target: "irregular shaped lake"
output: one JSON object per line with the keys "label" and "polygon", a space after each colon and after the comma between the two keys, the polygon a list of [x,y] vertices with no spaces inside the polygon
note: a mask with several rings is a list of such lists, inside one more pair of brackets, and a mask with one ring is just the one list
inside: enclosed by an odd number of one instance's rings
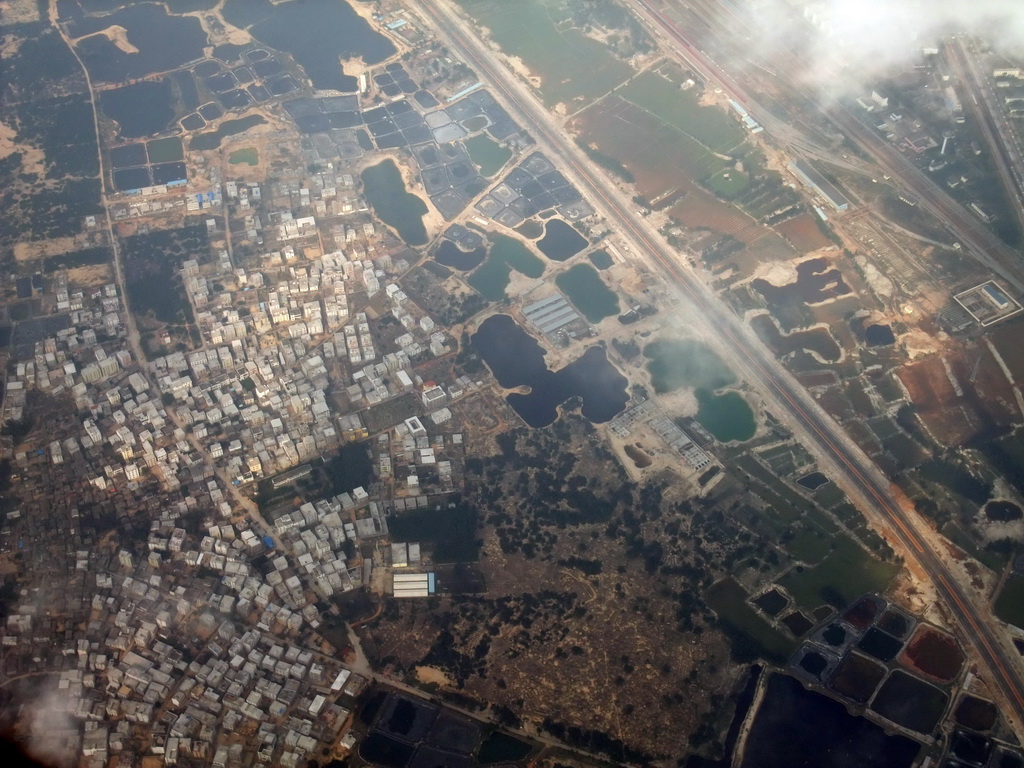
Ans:
{"label": "irregular shaped lake", "polygon": [[465,251],[449,240],[444,240],[438,248],[434,256],[435,261],[442,265],[463,271],[471,271],[481,264],[486,257],[487,251],[485,247],[481,246],[471,251]]}
{"label": "irregular shaped lake", "polygon": [[348,3],[337,0],[304,0],[300,2],[273,3],[268,0],[226,0],[222,13],[227,22],[249,30],[254,38],[281,51],[289,53],[308,75],[315,89],[329,89],[351,92],[357,90],[358,83],[355,77],[344,74],[340,60],[361,58],[365,65],[377,64],[395,53],[395,48],[389,39],[372,28]]}
{"label": "irregular shaped lake", "polygon": [[845,283],[839,270],[831,267],[825,258],[814,258],[796,265],[797,281],[781,286],[777,286],[763,279],[757,279],[752,282],[753,287],[762,294],[768,303],[775,307],[790,305],[800,303],[815,304],[850,293],[850,289]]}
{"label": "irregular shaped lake", "polygon": [[545,236],[537,243],[537,247],[549,258],[555,261],[565,261],[581,251],[587,247],[588,241],[573,227],[560,219],[553,219],[545,222]]}
{"label": "irregular shaped lake", "polygon": [[693,387],[700,407],[695,418],[721,442],[749,440],[756,431],[756,423],[752,409],[742,395],[735,391],[717,392],[735,381],[734,375],[709,348],[698,342],[691,340],[661,340],[650,343],[642,351],[649,360],[647,367],[656,393],[667,393],[683,387]]}
{"label": "irregular shaped lake", "polygon": [[[169,15],[164,6],[153,3],[140,3],[101,17],[84,17],[72,24],[69,32],[72,37],[80,38],[75,46],[93,79],[116,83],[137,79],[151,74],[170,71],[203,55],[203,48],[209,41],[197,17]],[[117,26],[124,28],[129,43],[138,49],[138,53],[126,53],[105,36],[96,33]]]}
{"label": "irregular shaped lake", "polygon": [[173,98],[170,81],[163,79],[151,81],[143,81],[99,93],[100,105],[104,113],[118,124],[120,138],[135,138],[148,136],[166,131],[174,119]]}
{"label": "irregular shaped lake", "polygon": [[364,170],[361,175],[367,200],[373,209],[378,218],[396,230],[401,238],[410,246],[425,245],[428,241],[428,236],[422,218],[428,211],[426,204],[417,196],[408,192],[398,168],[394,162],[390,159]]}
{"label": "irregular shaped lake", "polygon": [[500,301],[506,298],[505,291],[510,281],[512,269],[529,278],[539,278],[544,272],[544,263],[536,256],[518,239],[504,235],[489,235],[493,243],[486,260],[468,279],[468,283],[489,301]]}
{"label": "irregular shaped lake", "polygon": [[588,264],[582,263],[574,266],[556,277],[556,284],[568,297],[573,304],[579,309],[590,323],[597,323],[604,319],[618,314],[620,309],[618,297],[603,281],[596,270]]}
{"label": "irregular shaped lake", "polygon": [[902,735],[889,735],[879,726],[864,718],[850,715],[843,705],[816,692],[807,690],[793,678],[776,673],[770,678],[746,742],[740,765],[744,768],[790,768],[794,766],[872,766],[876,768],[910,768],[921,748],[918,743]]}
{"label": "irregular shaped lake", "polygon": [[544,360],[545,352],[538,342],[530,336],[509,315],[496,315],[486,319],[472,338],[472,345],[483,358],[502,387],[509,388],[528,386],[531,390],[529,394],[512,393],[507,396],[508,402],[529,426],[536,428],[548,426],[558,418],[557,407],[574,396],[582,398],[582,415],[594,423],[605,423],[623,410],[628,399],[626,378],[610,363],[601,347],[591,347],[579,359],[557,371],[550,370]]}

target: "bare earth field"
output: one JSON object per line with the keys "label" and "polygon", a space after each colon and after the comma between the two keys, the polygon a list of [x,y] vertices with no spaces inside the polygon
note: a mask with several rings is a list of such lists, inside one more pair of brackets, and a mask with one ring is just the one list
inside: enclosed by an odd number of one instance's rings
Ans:
{"label": "bare earth field", "polygon": [[1019,321],[1001,325],[989,335],[991,339],[1013,376],[1015,382],[1024,384],[1024,347],[1021,343],[1021,327]]}
{"label": "bare earth field", "polygon": [[[942,356],[934,356],[898,369],[896,373],[910,394],[911,400],[918,409],[918,416],[930,433],[939,443],[949,446],[962,445],[977,435],[984,427],[984,423],[970,399],[958,394],[943,363],[944,357],[962,392],[970,392],[970,369],[962,352],[957,350]],[[991,379],[986,379],[986,383],[992,384]]]}
{"label": "bare earth field", "polygon": [[[484,594],[444,596],[430,601],[389,601],[379,619],[360,628],[361,641],[372,663],[393,675],[426,674],[441,689],[507,709],[536,726],[548,721],[604,734],[656,760],[689,752],[689,737],[713,708],[710,697],[730,684],[736,668],[728,663],[728,642],[713,627],[692,633],[679,610],[680,600],[689,604],[698,587],[682,570],[667,572],[656,563],[681,560],[689,546],[682,537],[663,552],[651,542],[664,535],[639,518],[662,518],[659,510],[679,503],[679,483],[666,473],[639,489],[628,481],[610,452],[591,437],[567,434],[568,426],[562,420],[546,430],[521,431],[514,452],[508,434],[497,437],[506,461],[466,469],[484,473],[467,480],[468,495],[482,515],[480,568],[487,582]],[[672,514],[676,532],[685,518]],[[559,432],[562,449],[550,440]],[[580,423],[571,416],[574,434]]]}
{"label": "bare earth field", "polygon": [[954,405],[959,398],[948,377],[941,358],[936,356],[922,361],[904,366],[897,371],[897,375],[905,386],[913,403],[923,410]]}
{"label": "bare earth field", "polygon": [[801,253],[808,253],[829,246],[831,243],[821,231],[815,220],[815,214],[806,213],[776,225],[775,229],[784,237]]}

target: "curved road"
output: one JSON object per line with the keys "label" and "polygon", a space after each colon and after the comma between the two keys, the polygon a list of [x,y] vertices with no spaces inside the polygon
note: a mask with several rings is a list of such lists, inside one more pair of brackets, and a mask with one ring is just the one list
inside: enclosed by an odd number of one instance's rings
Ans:
{"label": "curved road", "polygon": [[973,597],[964,590],[920,528],[925,525],[913,510],[901,506],[899,493],[867,457],[750,331],[691,270],[681,265],[679,257],[633,212],[633,205],[621,191],[595,170],[572,140],[541,105],[532,93],[502,66],[446,0],[428,0],[419,9],[480,76],[490,82],[495,95],[522,124],[531,128],[540,146],[557,158],[593,203],[597,204],[642,257],[648,258],[668,276],[731,349],[735,359],[743,365],[746,379],[759,385],[767,397],[786,412],[793,430],[807,439],[833,468],[840,485],[865,504],[865,511],[888,528],[895,541],[904,548],[906,558],[930,576],[937,591],[962,630],[962,639],[969,644],[987,669],[997,699],[1001,700],[1003,712],[1018,733],[1024,720],[1024,687],[1018,672],[1018,662],[1001,629],[994,626],[985,606],[975,606]]}

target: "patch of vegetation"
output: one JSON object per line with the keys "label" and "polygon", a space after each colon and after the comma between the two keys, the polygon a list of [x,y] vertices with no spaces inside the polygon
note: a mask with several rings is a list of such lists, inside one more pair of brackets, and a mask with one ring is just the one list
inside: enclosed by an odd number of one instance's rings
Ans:
{"label": "patch of vegetation", "polygon": [[455,506],[440,510],[426,509],[405,512],[387,519],[392,540],[420,542],[431,545],[433,562],[438,563],[459,563],[476,561],[479,557],[479,549],[482,543],[477,537],[477,512],[470,507],[455,501]]}
{"label": "patch of vegetation", "polygon": [[727,152],[742,144],[746,138],[743,130],[735,119],[717,106],[702,107],[699,102],[701,87],[693,86],[685,89],[681,87],[686,78],[677,68],[669,67],[664,71],[679,82],[673,82],[660,72],[649,70],[638,75],[618,92],[622,97],[653,114],[664,122],[716,152]]}
{"label": "patch of vegetation", "polygon": [[564,567],[573,568],[587,575],[596,575],[602,573],[602,563],[598,560],[594,560],[573,556],[568,558],[557,560],[558,564]]}
{"label": "patch of vegetation", "polygon": [[978,505],[983,505],[991,496],[993,483],[984,481],[976,477],[959,462],[940,458],[933,458],[917,467],[917,471],[924,479],[942,486]]}
{"label": "patch of vegetation", "polygon": [[749,179],[745,173],[738,171],[733,168],[725,168],[702,182],[715,194],[719,197],[731,201],[748,188]]}
{"label": "patch of vegetation", "polygon": [[16,143],[44,151],[41,167],[28,165],[26,154],[18,150],[0,160],[0,205],[5,213],[0,220],[0,252],[19,240],[56,238],[74,235],[81,231],[84,217],[101,213],[98,155],[91,103],[87,97],[84,77],[70,50],[55,30],[43,25],[26,25],[17,32],[25,38],[13,52],[0,58],[0,121],[16,130]]}
{"label": "patch of vegetation", "polygon": [[607,46],[586,36],[572,25],[572,20],[566,17],[564,8],[539,0],[521,0],[511,3],[488,0],[458,0],[466,12],[489,30],[494,41],[507,54],[518,57],[541,81],[540,90],[548,107],[561,102],[574,106],[590,101],[610,91],[629,77],[631,70],[626,63],[615,58]]}
{"label": "patch of vegetation", "polygon": [[103,246],[47,257],[43,261],[43,271],[48,274],[64,269],[71,269],[81,267],[108,264],[113,261],[113,254],[110,248]]}
{"label": "patch of vegetation", "polygon": [[994,604],[995,615],[1002,620],[1016,627],[1024,628],[1024,576],[1017,574],[1012,574],[1007,579]]}
{"label": "patch of vegetation", "polygon": [[231,153],[228,158],[229,164],[245,164],[250,166],[254,166],[258,165],[259,159],[258,149],[252,147],[242,148]]}
{"label": "patch of vegetation", "polygon": [[708,593],[708,604],[718,616],[720,625],[730,638],[732,658],[736,661],[744,664],[759,659],[782,663],[795,651],[795,644],[768,624],[747,602],[749,596],[740,584],[730,577],[713,586]]}
{"label": "patch of vegetation", "polygon": [[372,461],[366,445],[356,443],[343,445],[335,456],[325,460],[323,469],[328,481],[328,494],[333,495],[350,492],[357,487],[367,487],[372,480],[373,476]]}
{"label": "patch of vegetation", "polygon": [[589,159],[599,166],[610,172],[623,181],[630,184],[634,183],[636,179],[632,172],[620,161],[611,155],[606,154],[589,144],[577,139],[576,143],[582,149]]}
{"label": "patch of vegetation", "polygon": [[126,266],[126,284],[129,308],[138,316],[150,316],[162,323],[190,323],[194,320],[180,273],[181,264],[186,260],[206,255],[207,234],[205,226],[191,226],[180,229],[160,231],[128,237],[123,241],[122,253]]}
{"label": "patch of vegetation", "polygon": [[798,567],[786,574],[779,582],[794,598],[800,606],[813,610],[825,602],[840,609],[850,604],[858,597],[867,593],[883,594],[899,569],[898,564],[877,560],[846,534],[834,538],[831,552],[816,566],[809,568]]}

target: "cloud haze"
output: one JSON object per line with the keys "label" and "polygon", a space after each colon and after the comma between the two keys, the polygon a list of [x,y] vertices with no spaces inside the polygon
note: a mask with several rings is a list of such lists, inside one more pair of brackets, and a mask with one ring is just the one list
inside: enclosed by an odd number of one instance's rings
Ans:
{"label": "cloud haze", "polygon": [[[806,3],[777,0],[778,5],[755,2],[762,24],[760,41],[769,59],[781,47],[789,48],[809,64],[807,78],[821,85],[840,86],[837,82],[824,82],[840,76],[846,80],[852,77],[864,81],[920,60],[922,48],[935,47],[943,36],[960,33],[982,36],[1005,54],[1024,54],[1024,0],[812,0]],[[801,9],[813,26],[799,19]]]}

